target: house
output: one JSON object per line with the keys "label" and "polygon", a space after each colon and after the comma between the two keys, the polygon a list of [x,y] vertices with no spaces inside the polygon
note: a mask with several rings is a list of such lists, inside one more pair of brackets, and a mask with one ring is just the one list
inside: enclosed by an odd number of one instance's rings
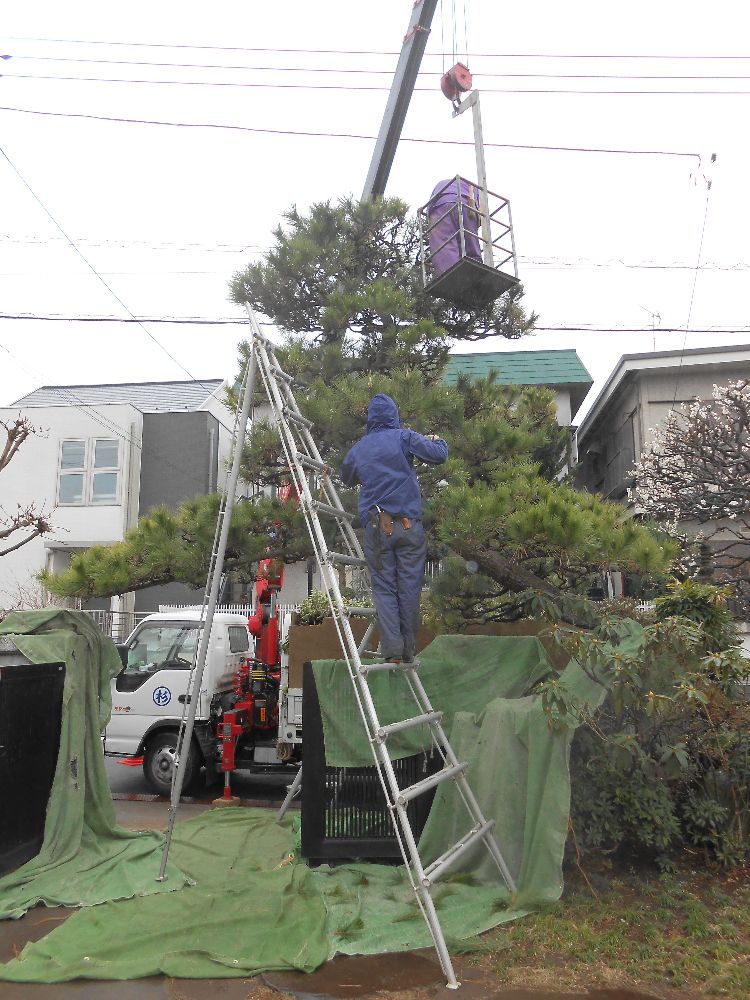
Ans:
{"label": "house", "polygon": [[[216,490],[231,447],[234,419],[222,402],[224,380],[210,380],[42,387],[0,410],[0,419],[11,422],[22,412],[41,433],[30,437],[1,475],[0,487],[5,505],[34,503],[37,508],[52,513],[53,532],[33,540],[0,560],[0,607],[9,607],[38,590],[35,575],[44,568],[56,573],[66,570],[74,553],[95,545],[106,545],[122,540],[144,512],[161,503],[176,508],[182,500]],[[176,584],[108,600],[84,602],[87,610],[103,609],[124,612],[156,610],[160,602],[195,600],[195,591]]]}
{"label": "house", "polygon": [[649,433],[663,422],[671,409],[697,399],[711,398],[713,386],[737,379],[750,377],[750,345],[733,346],[623,355],[579,426],[577,433],[578,464],[575,471],[576,486],[600,494],[607,499],[627,503],[627,489],[633,485],[632,470],[647,446]]}
{"label": "house", "polygon": [[446,370],[445,381],[453,386],[461,374],[474,379],[485,378],[493,371],[501,385],[540,386],[551,389],[555,395],[558,425],[566,427],[571,425],[573,416],[581,405],[594,382],[573,348],[538,351],[482,352],[467,354],[450,354]]}
{"label": "house", "polygon": [[[574,471],[576,486],[625,505],[634,514],[638,513],[628,498],[628,491],[634,484],[633,472],[636,463],[648,446],[650,433],[662,424],[671,410],[696,399],[711,399],[714,385],[724,385],[733,380],[750,377],[750,345],[731,346],[623,355],[579,427],[577,434],[578,464]],[[607,574],[604,584],[611,597],[622,593],[623,584],[622,573]],[[716,524],[715,543],[724,540],[720,525]],[[742,618],[747,613],[738,606],[734,609]],[[698,525],[684,524],[686,531],[694,530]]]}

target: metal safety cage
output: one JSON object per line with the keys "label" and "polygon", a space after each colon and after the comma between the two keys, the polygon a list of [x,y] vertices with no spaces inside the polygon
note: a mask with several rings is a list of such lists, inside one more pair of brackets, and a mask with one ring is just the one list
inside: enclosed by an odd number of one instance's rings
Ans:
{"label": "metal safety cage", "polygon": [[457,174],[434,191],[429,201],[417,210],[420,239],[420,257],[424,290],[430,295],[444,299],[461,309],[474,310],[483,308],[519,283],[510,204],[508,199],[484,188]]}

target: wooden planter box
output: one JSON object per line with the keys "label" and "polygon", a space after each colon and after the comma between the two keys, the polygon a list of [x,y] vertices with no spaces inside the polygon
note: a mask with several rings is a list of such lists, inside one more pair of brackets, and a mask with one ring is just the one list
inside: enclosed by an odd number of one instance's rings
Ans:
{"label": "wooden planter box", "polygon": [[[326,618],[320,625],[291,625],[288,632],[289,650],[289,688],[302,688],[302,668],[305,661],[342,658],[343,654],[333,618]],[[368,624],[367,619],[350,619],[353,633],[358,642],[362,640]],[[420,630],[417,643],[417,653],[434,640],[434,634],[423,626]],[[369,645],[371,649],[377,648],[378,634],[376,627]]]}

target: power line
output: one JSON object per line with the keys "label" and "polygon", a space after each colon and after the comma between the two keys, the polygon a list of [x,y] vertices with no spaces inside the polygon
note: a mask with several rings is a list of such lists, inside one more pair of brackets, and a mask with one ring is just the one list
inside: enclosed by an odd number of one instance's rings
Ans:
{"label": "power line", "polygon": [[[236,318],[223,317],[219,318],[197,317],[130,317],[79,315],[47,314],[15,313],[0,313],[0,320],[15,320],[22,321],[27,320],[57,322],[114,323],[127,324],[142,323],[208,326],[219,325],[247,325],[247,317],[241,318]],[[261,323],[260,325],[274,325],[269,323]]]}
{"label": "power line", "polygon": [[[194,87],[287,90],[327,90],[353,92],[388,92],[390,87],[373,84],[358,85],[346,84],[254,82],[244,81],[213,81],[94,77],[7,73],[2,75],[6,79],[42,80],[62,82],[86,82],[113,84]],[[656,90],[616,90],[557,88],[527,88],[483,87],[481,93],[561,95],[622,96],[737,96],[750,95],[750,90],[668,90],[664,89]],[[414,92],[433,93],[433,87],[413,87]],[[748,79],[748,77],[737,77],[737,79]],[[643,79],[660,79],[656,77]]]}
{"label": "power line", "polygon": [[[51,314],[13,313],[0,312],[0,320],[58,322],[104,323],[129,324],[141,322],[156,323],[167,325],[217,326],[228,325],[246,326],[247,318],[217,317],[129,317]],[[582,324],[535,325],[534,329],[541,332],[622,333],[653,333],[652,327],[625,327],[615,324]],[[750,333],[750,325],[737,324],[730,326],[720,326],[688,329],[688,333],[709,334],[731,334]],[[660,327],[658,332],[671,333],[685,333],[685,326],[677,327]],[[259,325],[273,327],[273,323],[265,321]]]}
{"label": "power line", "polygon": [[[221,63],[172,62],[112,59],[93,59],[65,56],[14,55],[12,59],[36,62],[63,62],[90,65],[127,66],[162,68],[245,71],[254,72],[327,74],[352,75],[379,75],[392,76],[393,68],[375,69],[356,67],[277,66]],[[750,74],[684,74],[598,73],[502,72],[482,70],[475,77],[502,79],[605,79],[628,80],[750,80]],[[5,73],[6,78],[71,79],[90,79],[75,77],[42,76]],[[441,70],[420,70],[419,77],[441,77]],[[142,82],[129,80],[121,82]],[[178,83],[183,81],[168,81]]]}
{"label": "power line", "polygon": [[[611,269],[615,268],[694,272],[697,267],[693,264],[677,264],[627,263],[623,261],[566,261],[559,259],[549,261],[528,259],[519,256],[518,260],[525,268],[562,271],[594,269]],[[128,276],[151,277],[174,276],[226,276],[226,270],[159,270],[151,269],[145,270],[113,271],[99,270],[99,274],[109,276]],[[713,272],[740,273],[750,269],[750,263],[738,262],[732,265],[717,265],[706,262],[697,266],[698,271]],[[14,271],[0,272],[0,276],[36,276],[49,275],[49,269],[44,270]],[[66,272],[66,277],[81,276],[89,273],[82,271]]]}
{"label": "power line", "polygon": [[[266,253],[269,248],[254,244],[241,245],[216,243],[209,245],[198,243],[173,243],[166,241],[161,241],[156,243],[145,240],[115,240],[117,239],[76,237],[77,243],[93,247],[104,247],[120,249],[129,249],[137,247],[142,247],[147,249],[171,251],[235,253]],[[48,244],[52,242],[66,242],[63,237],[56,236],[48,237],[26,236],[18,236],[10,234],[0,234],[0,247],[4,243],[27,245]]]}
{"label": "power line", "polygon": [[[374,141],[374,136],[361,134],[272,129],[230,124],[166,121],[96,115],[80,113],[43,111],[31,109],[0,106],[0,111],[54,117],[184,128],[202,128],[235,131],[253,134],[266,134],[301,137],[354,139]],[[485,148],[521,149],[528,150],[629,155],[668,156],[693,158],[700,162],[700,153],[664,150],[643,150],[555,146],[485,142]],[[435,139],[412,137],[401,137],[400,141],[443,146],[475,146],[473,141]]]}
{"label": "power line", "polygon": [[[151,242],[147,240],[108,239],[101,237],[79,237],[75,241],[86,246],[129,250],[139,248],[150,250],[177,252],[266,255],[270,248],[254,244],[243,245],[214,243],[210,244],[190,243]],[[570,260],[558,257],[537,258],[519,255],[518,261],[528,267],[541,267],[551,269],[603,268],[620,267],[631,269],[676,270],[694,270],[695,264],[676,261],[665,263],[651,261],[631,262],[618,258],[606,260],[596,260],[585,258]],[[52,242],[65,242],[61,236],[44,237],[31,235],[0,234],[0,250],[4,244],[21,245],[47,245]],[[738,261],[732,264],[719,264],[708,261],[699,265],[699,270],[732,272],[750,269],[750,262]],[[167,274],[221,274],[225,271],[197,271],[161,271],[152,273]],[[141,272],[100,272],[108,274],[136,274]],[[36,272],[21,272],[37,274],[46,272]]]}
{"label": "power line", "polygon": [[[653,327],[626,327],[614,325],[573,324],[575,325],[552,325],[544,326],[538,325],[534,327],[534,331],[551,332],[610,333],[654,333]],[[669,327],[657,327],[657,333],[683,333],[714,334],[731,334],[750,333],[750,325],[739,325],[730,327],[691,328],[686,331],[685,326]]]}
{"label": "power line", "polygon": [[[36,36],[7,36],[9,41],[26,41],[56,44],[70,44],[205,51],[295,53],[398,56],[399,52],[395,50],[366,50],[311,48],[251,47],[203,45],[194,45],[177,43],[129,42],[120,40],[43,38]],[[645,53],[640,54],[624,53],[557,53],[473,52],[468,54],[470,58],[532,58],[555,59],[593,59],[724,60],[750,60],[750,55],[729,55]],[[425,57],[440,58],[442,53],[425,53]]]}
{"label": "power line", "polygon": [[[214,243],[209,244],[189,243],[152,242],[145,240],[108,239],[101,237],[84,237],[78,236],[75,242],[88,246],[130,250],[136,248],[163,251],[234,254],[267,254],[270,248],[254,244],[243,245]],[[552,269],[602,268],[619,267],[630,269],[676,270],[695,270],[695,264],[676,261],[665,263],[650,261],[631,262],[618,258],[599,260],[584,258],[569,260],[558,257],[533,257],[518,255],[518,261],[528,267],[542,267]],[[21,245],[46,245],[52,242],[66,242],[59,236],[45,237],[30,235],[0,234],[0,250],[4,244]],[[750,269],[750,262],[737,261],[732,264],[720,264],[707,261],[698,265],[700,270],[713,271],[737,272]],[[152,273],[167,274],[221,274],[225,271],[197,271],[161,271]],[[108,274],[137,274],[142,272],[120,271],[116,272],[100,272]],[[12,272],[17,273],[42,274],[46,271]]]}
{"label": "power line", "polygon": [[190,379],[197,382],[208,392],[208,388],[192,375],[158,340],[140,321],[136,320],[131,311],[114,290],[105,280],[88,260],[80,249],[65,231],[28,183],[2,147],[0,147],[0,153],[40,207],[66,240],[71,247],[83,261],[87,267],[104,286],[131,318],[135,320],[148,337],[183,371],[187,374]]}

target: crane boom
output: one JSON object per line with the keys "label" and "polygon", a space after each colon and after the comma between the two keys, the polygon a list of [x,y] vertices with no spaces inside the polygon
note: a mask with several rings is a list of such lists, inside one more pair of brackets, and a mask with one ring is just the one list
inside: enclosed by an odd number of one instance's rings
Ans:
{"label": "crane boom", "polygon": [[383,196],[411,98],[438,0],[416,0],[402,47],[381,126],[371,161],[363,192],[362,199]]}

